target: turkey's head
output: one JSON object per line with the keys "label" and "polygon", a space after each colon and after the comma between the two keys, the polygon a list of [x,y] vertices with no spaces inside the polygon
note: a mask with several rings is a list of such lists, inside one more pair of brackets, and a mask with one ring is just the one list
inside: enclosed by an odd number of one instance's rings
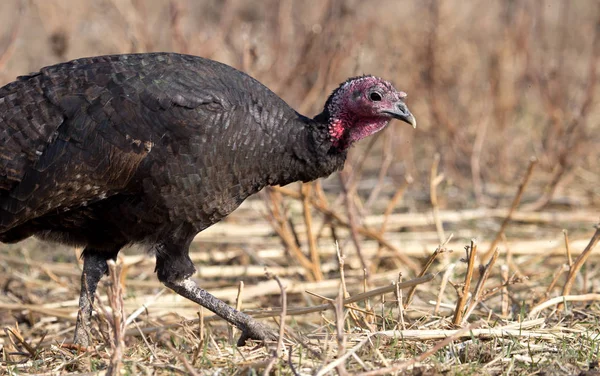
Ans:
{"label": "turkey's head", "polygon": [[408,96],[405,92],[396,90],[391,83],[380,78],[372,76],[362,76],[349,79],[338,87],[327,100],[324,111],[327,115],[328,131],[333,145],[341,149],[346,149],[354,142],[373,134],[385,128],[391,119],[398,119],[416,127],[416,121],[403,100]]}

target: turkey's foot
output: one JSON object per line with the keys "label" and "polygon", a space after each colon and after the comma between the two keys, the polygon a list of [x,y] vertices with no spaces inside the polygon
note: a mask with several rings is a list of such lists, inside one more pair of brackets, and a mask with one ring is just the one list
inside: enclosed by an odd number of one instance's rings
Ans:
{"label": "turkey's foot", "polygon": [[168,287],[180,295],[205,307],[241,330],[242,334],[237,344],[243,346],[249,338],[260,341],[271,340],[277,340],[278,336],[265,325],[257,321],[251,317],[231,307],[222,301],[212,295],[205,290],[198,287],[189,277],[180,281],[171,282],[167,281],[162,282]]}
{"label": "turkey's foot", "polygon": [[249,322],[246,323],[243,328],[239,328],[243,331],[237,343],[238,346],[244,346],[247,340],[268,341],[277,341],[278,335],[274,332],[267,326],[251,318],[250,318]]}

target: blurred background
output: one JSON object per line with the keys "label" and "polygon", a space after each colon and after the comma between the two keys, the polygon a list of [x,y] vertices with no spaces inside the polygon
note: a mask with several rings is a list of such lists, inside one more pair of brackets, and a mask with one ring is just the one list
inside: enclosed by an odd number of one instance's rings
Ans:
{"label": "blurred background", "polygon": [[[437,152],[446,179],[440,186],[440,206],[452,208],[501,205],[504,196],[512,194],[532,155],[540,160],[524,201],[537,210],[555,204],[581,207],[600,204],[600,135],[598,101],[597,62],[600,51],[599,5],[592,1],[531,0],[494,2],[476,1],[398,0],[364,1],[316,0],[302,1],[282,0],[246,1],[141,0],[37,1],[4,0],[0,6],[0,84],[6,84],[18,76],[58,62],[86,56],[154,51],[171,51],[199,55],[221,61],[253,75],[302,113],[311,116],[319,112],[329,92],[348,77],[365,73],[384,77],[409,94],[408,102],[420,125],[416,131],[398,123],[353,150],[349,170],[361,163],[359,179],[379,178],[386,181],[381,190],[388,193],[408,175],[415,179],[405,196],[427,201],[431,166]],[[359,184],[359,194],[368,195],[374,184]]]}

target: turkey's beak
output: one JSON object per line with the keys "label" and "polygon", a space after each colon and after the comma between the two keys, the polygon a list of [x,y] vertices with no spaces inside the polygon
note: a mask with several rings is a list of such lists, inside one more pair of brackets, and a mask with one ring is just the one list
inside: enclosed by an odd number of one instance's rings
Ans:
{"label": "turkey's beak", "polygon": [[395,107],[393,110],[389,110],[383,111],[387,114],[394,118],[405,122],[409,124],[414,128],[416,128],[417,124],[415,117],[413,116],[404,102],[397,102]]}

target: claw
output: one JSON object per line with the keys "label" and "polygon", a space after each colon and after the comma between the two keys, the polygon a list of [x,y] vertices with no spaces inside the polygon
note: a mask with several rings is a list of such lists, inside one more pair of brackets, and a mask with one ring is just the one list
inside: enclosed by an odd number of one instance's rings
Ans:
{"label": "claw", "polygon": [[256,321],[252,321],[247,324],[242,333],[237,343],[238,346],[245,346],[247,340],[268,341],[277,341],[278,335],[273,332],[270,328]]}

